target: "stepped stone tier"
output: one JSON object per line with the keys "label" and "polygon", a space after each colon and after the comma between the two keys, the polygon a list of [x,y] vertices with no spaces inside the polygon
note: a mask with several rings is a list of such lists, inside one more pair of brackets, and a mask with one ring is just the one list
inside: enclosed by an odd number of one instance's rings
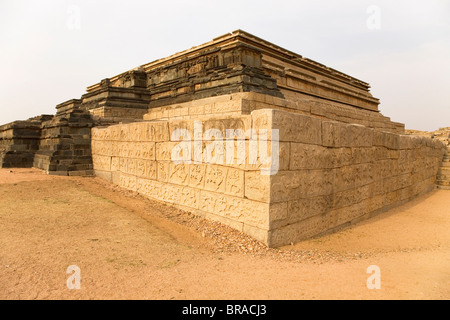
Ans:
{"label": "stepped stone tier", "polygon": [[248,234],[272,247],[279,246],[335,230],[410,200],[435,188],[436,179],[446,148],[441,140],[415,135],[407,135],[403,125],[384,116],[378,111],[379,100],[371,95],[367,83],[275,45],[238,29],[204,44],[141,66],[90,86],[82,97],[59,104],[55,115],[45,115],[24,121],[14,122],[0,127],[0,160],[3,167],[38,167],[51,174],[72,175],[95,175],[151,198],[165,202],[197,215],[222,222]]}

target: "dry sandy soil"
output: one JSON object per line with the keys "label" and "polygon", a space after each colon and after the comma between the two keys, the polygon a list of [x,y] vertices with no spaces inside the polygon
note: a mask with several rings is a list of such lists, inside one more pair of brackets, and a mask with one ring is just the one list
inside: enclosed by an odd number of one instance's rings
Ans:
{"label": "dry sandy soil", "polygon": [[[267,249],[259,243],[238,232],[214,222],[209,222],[119,188],[97,178],[65,177],[48,176],[35,169],[0,169],[0,299],[450,299],[450,190],[436,190],[409,203],[339,232],[278,249]],[[69,276],[66,272],[68,265],[77,265],[81,271],[81,289],[69,290],[66,283]],[[377,265],[381,272],[381,289],[369,290],[366,285],[369,265]]]}

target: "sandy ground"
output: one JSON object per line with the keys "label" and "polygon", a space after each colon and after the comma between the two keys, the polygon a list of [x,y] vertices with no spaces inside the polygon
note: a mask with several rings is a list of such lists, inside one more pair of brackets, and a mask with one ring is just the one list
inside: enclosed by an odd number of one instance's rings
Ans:
{"label": "sandy ground", "polygon": [[[48,176],[35,169],[0,169],[0,299],[450,299],[450,190],[436,190],[409,203],[339,232],[278,249],[268,249],[245,236],[226,227],[200,219],[121,189],[97,178],[65,177]],[[81,271],[81,289],[68,290],[66,269],[71,265],[77,265]],[[367,267],[377,265],[381,272],[381,289],[367,289]]]}

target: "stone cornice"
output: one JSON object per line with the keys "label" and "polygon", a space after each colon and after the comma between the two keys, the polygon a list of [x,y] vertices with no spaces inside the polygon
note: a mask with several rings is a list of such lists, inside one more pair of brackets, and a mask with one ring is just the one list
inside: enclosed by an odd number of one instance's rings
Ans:
{"label": "stone cornice", "polygon": [[[170,95],[169,88],[180,91],[182,95],[187,95],[183,100],[196,99],[199,95],[194,87],[198,83],[203,83],[209,79],[203,73],[208,72],[215,77],[214,67],[205,66],[210,62],[204,62],[208,59],[218,59],[220,62],[214,61],[216,70],[232,66],[228,70],[224,69],[225,74],[233,72],[236,65],[248,66],[277,81],[274,88],[271,84],[268,94],[280,95],[274,91],[284,90],[310,95],[373,111],[378,111],[379,100],[371,95],[369,91],[369,84],[329,67],[269,42],[242,30],[238,30],[218,37],[208,42],[174,54],[165,58],[159,59],[100,82],[87,88],[88,93],[100,90],[105,86],[116,86],[123,82],[123,78],[134,72],[147,74],[147,89],[152,95],[151,101],[162,96],[160,92],[166,92],[166,96],[180,99],[180,94],[174,91]],[[247,86],[242,85],[230,90],[242,91],[265,90],[257,85]],[[191,65],[205,71],[190,73],[185,72]],[[168,80],[166,74],[177,72]],[[211,89],[212,95],[220,94],[220,90],[216,93]],[[171,99],[164,98],[169,104]],[[250,51],[249,55],[245,53],[246,49]],[[239,55],[237,59],[233,60],[235,55]],[[254,84],[262,82],[259,79]]]}

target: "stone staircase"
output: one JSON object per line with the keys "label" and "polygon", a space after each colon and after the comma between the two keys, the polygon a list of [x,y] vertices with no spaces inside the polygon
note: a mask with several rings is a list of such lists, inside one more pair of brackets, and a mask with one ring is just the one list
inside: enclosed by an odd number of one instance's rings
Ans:
{"label": "stone staircase", "polygon": [[447,145],[445,154],[442,161],[441,166],[438,172],[436,183],[438,187],[437,188],[450,190],[450,145]]}

